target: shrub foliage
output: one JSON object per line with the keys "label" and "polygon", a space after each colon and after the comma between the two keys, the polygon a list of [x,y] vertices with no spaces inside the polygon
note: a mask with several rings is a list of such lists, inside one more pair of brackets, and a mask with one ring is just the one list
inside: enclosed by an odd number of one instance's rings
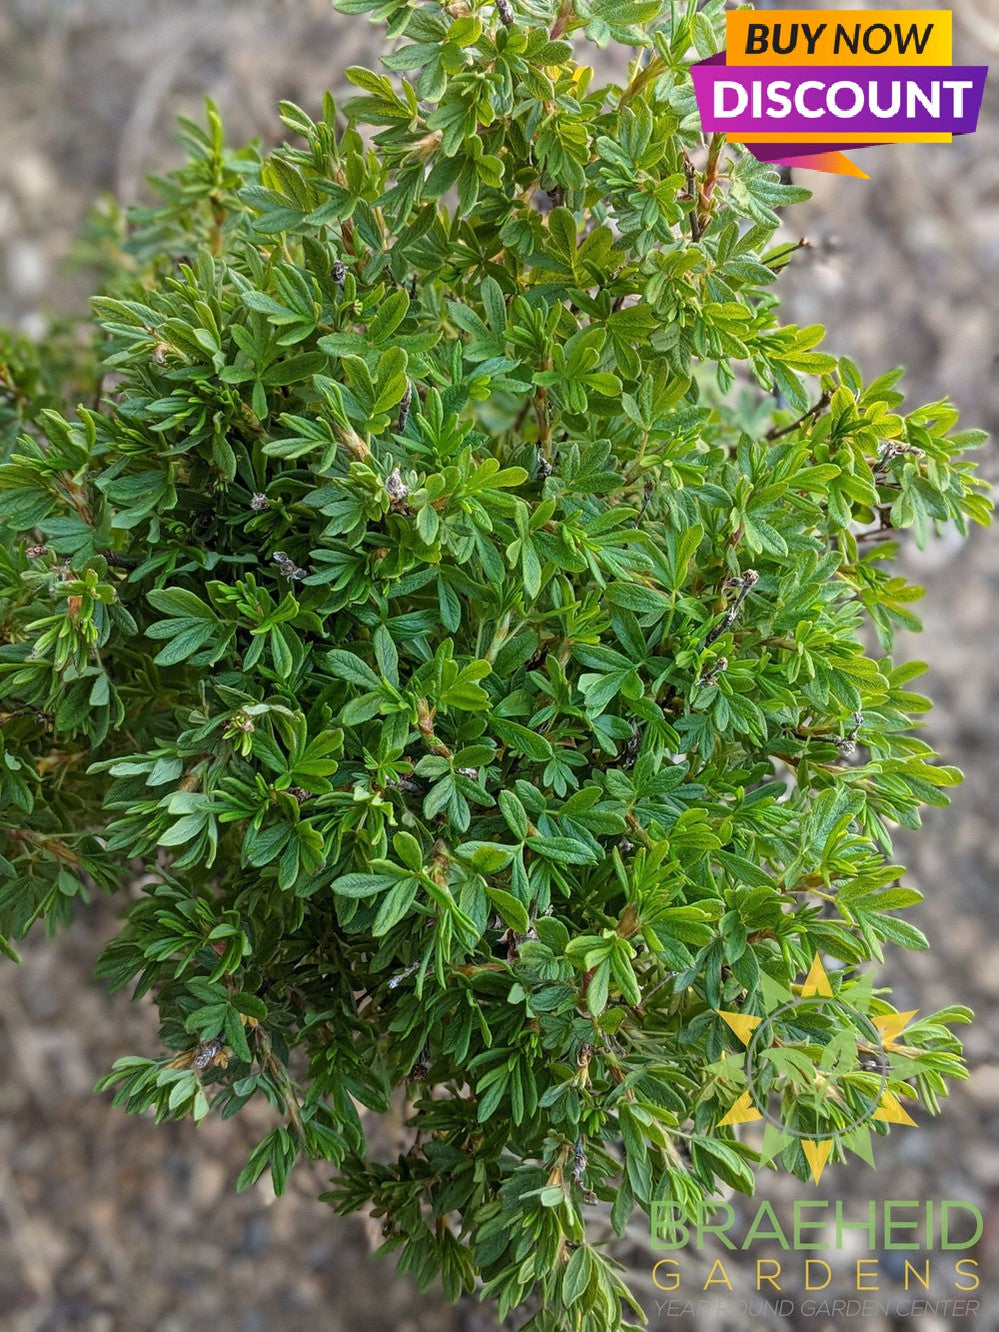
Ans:
{"label": "shrub foliage", "polygon": [[[300,1154],[336,1168],[330,1201],[343,1212],[371,1202],[403,1267],[455,1297],[477,1285],[501,1310],[532,1310],[534,1329],[608,1329],[641,1312],[586,1220],[623,1225],[658,1199],[692,1206],[723,1184],[751,1192],[759,1154],[719,1121],[732,1103],[734,1037],[715,1009],[763,1014],[765,985],[792,986],[820,950],[842,995],[886,944],[922,949],[925,938],[895,912],[919,900],[892,859],[892,830],[912,827],[958,778],[913,732],[928,703],[911,689],[921,666],[892,664],[892,635],[920,593],[893,569],[897,533],[987,521],[989,506],[966,454],[981,442],[945,401],[906,411],[895,371],[865,386],[855,365],[819,349],[824,330],[782,325],[773,284],[798,247],[774,242],[778,208],[805,197],[743,151],[700,136],[687,65],[722,46],[723,5],[632,0],[340,1],[388,24],[390,74],[350,68],[358,96],[311,116],[282,104],[293,145],[228,151],[213,107],[205,129],[185,123],[187,161],[129,221],[96,311],[103,370],[98,404],[61,416],[24,347],[6,347],[1,426],[20,435],[0,473],[0,679],[2,683],[0,918],[6,952],[40,919],[60,927],[94,886],[115,892],[143,871],[98,969],[110,985],[155,998],[163,1047],[120,1059],[102,1083],[122,1106],[162,1118],[230,1116],[261,1096],[275,1114],[238,1184],[269,1170],[279,1191]],[[908,1029],[912,1074],[892,1088],[934,1110],[946,1076],[963,1075],[953,1009]],[[365,1126],[404,1097],[413,1143],[393,1161],[369,1159]],[[835,1127],[872,1096],[871,1074],[860,1067],[822,1112]],[[596,87],[569,40],[616,48],[621,79]],[[808,1177],[797,1142],[772,1162]],[[774,1083],[795,1123],[795,1083]]]}

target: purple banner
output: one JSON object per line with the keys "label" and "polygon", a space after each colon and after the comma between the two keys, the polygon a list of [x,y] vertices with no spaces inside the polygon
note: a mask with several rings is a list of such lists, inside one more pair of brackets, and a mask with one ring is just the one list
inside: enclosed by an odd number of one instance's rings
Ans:
{"label": "purple banner", "polygon": [[747,145],[755,157],[761,161],[780,164],[792,158],[799,159],[806,159],[810,157],[819,157],[832,153],[850,151],[893,143],[892,139],[886,138],[878,143],[866,143],[859,145],[854,142],[842,141],[815,143],[785,142],[780,143],[762,142]]}
{"label": "purple banner", "polygon": [[977,127],[988,69],[984,66],[881,67],[877,66],[726,66],[720,56],[691,67],[703,131],[737,134],[780,133],[790,142],[800,133],[828,135],[840,147],[853,135],[880,135],[885,143],[900,134],[971,134]]}

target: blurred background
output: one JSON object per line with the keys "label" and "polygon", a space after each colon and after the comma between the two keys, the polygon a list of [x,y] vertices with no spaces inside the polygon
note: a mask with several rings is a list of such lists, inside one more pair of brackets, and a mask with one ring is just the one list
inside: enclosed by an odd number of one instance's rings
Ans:
{"label": "blurred background", "polygon": [[[114,930],[114,903],[95,902],[68,936],[27,941],[22,968],[0,964],[0,1327],[11,1332],[201,1332],[342,1332],[488,1331],[496,1325],[474,1301],[453,1310],[369,1256],[378,1228],[360,1217],[343,1222],[315,1198],[326,1178],[301,1168],[280,1200],[262,1182],[237,1199],[232,1184],[264,1120],[162,1125],[125,1117],[90,1089],[122,1053],[156,1051],[156,1021],[150,1008],[104,992],[91,976],[100,948]],[[206,93],[218,101],[231,144],[257,135],[266,146],[281,135],[275,104],[286,97],[317,114],[324,89],[339,90],[347,64],[375,62],[378,28],[333,13],[327,0],[3,0],[0,10],[0,323],[41,339],[58,314],[84,310],[92,279],[65,263],[86,211],[103,192],[129,203],[142,200],[144,174],[178,163],[175,117],[200,118]],[[999,1328],[999,905],[996,900],[999,763],[999,566],[995,533],[976,531],[968,542],[949,537],[907,558],[909,572],[926,587],[923,636],[902,638],[898,654],[932,664],[920,687],[936,702],[926,730],[933,745],[968,774],[949,809],[929,812],[921,835],[900,837],[900,858],[926,899],[910,916],[931,938],[929,954],[889,951],[882,974],[900,1010],[968,1003],[978,1014],[965,1039],[972,1076],[945,1102],[943,1115],[878,1142],[877,1169],[834,1167],[818,1188],[761,1176],[758,1194],[781,1214],[791,1198],[839,1198],[862,1214],[869,1198],[964,1200],[985,1213],[986,1230],[972,1254],[980,1264],[979,1315],[970,1321],[937,1314],[864,1318],[769,1314],[756,1303],[751,1255],[725,1265],[734,1289],[721,1312],[659,1314],[642,1230],[620,1250],[653,1327],[704,1332],[845,1328]],[[904,363],[911,405],[951,395],[969,426],[999,428],[999,88],[993,78],[978,135],[950,145],[876,148],[857,154],[871,181],[797,174],[815,195],[786,216],[787,236],[811,241],[780,280],[787,322],[828,324],[828,348],[856,358],[869,377]],[[985,64],[999,55],[999,0],[962,0],[955,8],[957,62]],[[930,1292],[910,1290],[908,1299],[954,1297],[953,1261],[937,1258]],[[684,1257],[682,1298],[699,1299],[710,1255]],[[900,1254],[884,1255],[878,1299],[902,1297]],[[782,1293],[798,1306],[804,1292],[800,1260],[789,1254]],[[840,1261],[827,1296],[856,1297],[854,1272]],[[997,478],[995,445],[981,455],[986,476]]]}

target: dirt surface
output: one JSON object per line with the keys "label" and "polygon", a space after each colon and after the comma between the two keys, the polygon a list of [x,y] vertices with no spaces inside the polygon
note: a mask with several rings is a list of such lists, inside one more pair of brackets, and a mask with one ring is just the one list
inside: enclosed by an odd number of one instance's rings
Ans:
{"label": "dirt surface", "polygon": [[[280,1200],[262,1183],[236,1199],[231,1187],[262,1120],[160,1126],[116,1112],[90,1089],[118,1054],[155,1049],[155,1020],[149,1008],[106,993],[90,976],[101,946],[114,929],[114,905],[102,901],[81,915],[71,936],[28,940],[21,969],[0,966],[0,1322],[3,1332],[195,1332],[486,1331],[495,1325],[474,1302],[452,1311],[368,1257],[372,1232],[360,1220],[342,1222],[315,1198],[325,1179],[301,1170]],[[198,116],[206,93],[219,103],[232,141],[279,134],[275,103],[285,96],[314,111],[326,86],[338,90],[346,64],[372,60],[374,29],[333,14],[322,0],[5,0],[0,9],[0,321],[41,337],[51,312],[83,308],[89,284],[62,265],[86,207],[104,190],[128,202],[140,197],[144,173],[176,161],[174,116]],[[911,915],[931,938],[930,954],[890,952],[882,973],[902,1009],[969,1003],[979,1014],[966,1039],[973,1077],[945,1103],[943,1117],[894,1134],[878,1153],[878,1170],[835,1168],[817,1191],[764,1176],[758,1194],[782,1210],[791,1198],[839,1198],[856,1210],[875,1198],[964,1200],[986,1212],[987,1230],[972,1255],[981,1263],[978,1317],[804,1315],[801,1259],[789,1256],[782,1290],[796,1309],[773,1314],[757,1301],[750,1263],[725,1264],[734,1289],[722,1311],[683,1312],[685,1300],[699,1301],[711,1255],[685,1257],[677,1305],[659,1314],[641,1233],[620,1252],[644,1294],[651,1327],[700,1330],[871,1328],[999,1328],[999,845],[994,834],[999,783],[999,567],[995,534],[977,532],[967,544],[948,538],[909,562],[927,588],[924,635],[903,641],[900,653],[932,662],[924,687],[936,703],[927,735],[968,777],[949,809],[930,812],[922,835],[901,838],[901,858],[927,900]],[[952,395],[970,425],[999,428],[999,89],[993,81],[980,134],[953,145],[873,149],[860,156],[871,183],[807,176],[815,197],[787,217],[788,232],[813,242],[782,280],[789,320],[830,325],[829,347],[853,355],[869,375],[907,363],[912,401]],[[998,0],[963,0],[957,13],[957,60],[984,64],[999,54]],[[882,1255],[877,1299],[938,1301],[955,1295],[952,1262],[937,1255],[930,1292],[902,1289],[899,1254]],[[841,1261],[827,1296],[857,1297],[854,1273]],[[993,445],[984,465],[994,480],[998,472]]]}

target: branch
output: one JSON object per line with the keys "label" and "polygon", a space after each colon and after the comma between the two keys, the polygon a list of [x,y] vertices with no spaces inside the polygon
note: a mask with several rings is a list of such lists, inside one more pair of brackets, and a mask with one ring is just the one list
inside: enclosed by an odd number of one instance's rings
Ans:
{"label": "branch", "polygon": [[742,604],[749,592],[759,580],[759,574],[754,570],[747,570],[743,577],[738,595],[722,620],[709,632],[704,642],[704,647],[710,646],[719,636],[733,625],[738,617]]}
{"label": "branch", "polygon": [[775,440],[783,437],[793,432],[802,426],[816,419],[826,410],[831,400],[831,394],[825,390],[816,404],[790,425],[781,428],[775,427],[768,431],[764,437],[767,440]]}

